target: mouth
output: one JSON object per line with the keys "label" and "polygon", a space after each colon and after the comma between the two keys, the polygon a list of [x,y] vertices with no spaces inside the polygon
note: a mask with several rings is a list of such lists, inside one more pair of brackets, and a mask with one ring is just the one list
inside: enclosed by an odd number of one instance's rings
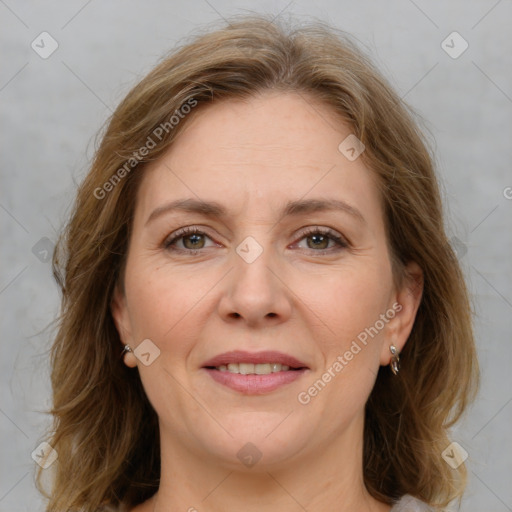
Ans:
{"label": "mouth", "polygon": [[229,372],[234,374],[249,375],[267,375],[272,373],[276,373],[284,371],[297,371],[305,368],[301,367],[295,368],[278,363],[272,362],[274,363],[230,363],[226,365],[214,366],[205,367],[208,369],[215,370],[222,372]]}
{"label": "mouth", "polygon": [[253,353],[238,351],[233,351],[217,356],[210,360],[202,367],[210,376],[216,382],[244,394],[264,394],[275,390],[298,379],[309,369],[305,364],[293,357],[283,353],[272,351]]}

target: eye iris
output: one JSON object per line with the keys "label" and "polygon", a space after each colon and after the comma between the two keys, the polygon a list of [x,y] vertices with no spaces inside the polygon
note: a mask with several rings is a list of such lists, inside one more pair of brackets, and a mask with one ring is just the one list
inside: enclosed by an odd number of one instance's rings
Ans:
{"label": "eye iris", "polygon": [[[329,238],[327,236],[320,234],[313,234],[315,235],[310,235],[308,238],[308,247],[311,248],[319,248],[323,249],[327,248],[329,242]],[[315,240],[315,241],[312,246],[309,242],[309,240]],[[316,243],[320,241],[320,244]]]}
{"label": "eye iris", "polygon": [[[203,235],[197,234],[192,234],[184,237],[183,238],[183,242],[185,247],[189,249],[193,249],[202,248],[204,245],[204,240]],[[189,247],[187,242],[191,242],[191,247],[190,245]]]}
{"label": "eye iris", "polygon": [[[330,241],[330,237],[324,234],[320,233],[315,233],[307,236],[307,242],[308,248],[319,249],[327,249]],[[204,239],[204,235],[200,233],[194,233],[182,236],[183,244],[185,248],[194,250],[195,249],[200,249],[204,247],[205,240]]]}

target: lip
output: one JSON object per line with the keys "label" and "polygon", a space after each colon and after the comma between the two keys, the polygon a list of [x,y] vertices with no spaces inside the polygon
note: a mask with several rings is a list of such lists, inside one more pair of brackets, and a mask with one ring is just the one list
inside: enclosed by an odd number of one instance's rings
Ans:
{"label": "lip", "polygon": [[[218,355],[204,363],[202,369],[206,371],[213,380],[236,391],[244,394],[255,395],[269,393],[298,379],[310,369],[305,364],[296,358],[285,353],[274,351],[262,351],[255,353],[237,350]],[[255,364],[268,363],[279,363],[296,369],[294,370],[282,371],[264,375],[251,374],[247,375],[230,373],[229,371],[219,371],[214,368],[232,363],[251,363]]]}
{"label": "lip", "polygon": [[307,365],[294,357],[284,353],[276,351],[262,351],[255,353],[246,352],[245,351],[236,350],[217,355],[203,364],[203,368],[210,367],[216,367],[233,363],[251,363],[255,364],[268,363],[279,363],[294,368],[303,368],[308,369]]}
{"label": "lip", "polygon": [[298,379],[308,371],[306,368],[295,370],[282,371],[265,375],[258,375],[254,374],[244,375],[231,373],[227,371],[224,372],[214,369],[203,368],[215,381],[234,390],[243,394],[252,395],[259,395],[269,393]]}

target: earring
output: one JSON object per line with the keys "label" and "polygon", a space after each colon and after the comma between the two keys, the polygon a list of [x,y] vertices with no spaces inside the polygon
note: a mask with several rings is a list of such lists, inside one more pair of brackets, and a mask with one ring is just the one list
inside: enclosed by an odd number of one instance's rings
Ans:
{"label": "earring", "polygon": [[398,374],[400,369],[400,362],[399,353],[395,346],[392,343],[389,348],[392,355],[391,361],[390,364],[391,370],[395,376]]}
{"label": "earring", "polygon": [[125,344],[121,356],[123,357],[125,365],[131,368],[133,368],[137,366],[137,364],[136,357],[131,348],[128,344]]}

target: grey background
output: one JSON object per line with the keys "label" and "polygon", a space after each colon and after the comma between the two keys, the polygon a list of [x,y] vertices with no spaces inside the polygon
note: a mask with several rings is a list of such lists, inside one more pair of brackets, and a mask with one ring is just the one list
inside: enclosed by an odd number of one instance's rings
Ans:
{"label": "grey background", "polygon": [[[45,258],[69,210],[77,182],[82,179],[94,150],[94,136],[122,96],[179,40],[203,24],[246,11],[269,12],[302,20],[315,16],[353,34],[370,51],[381,70],[425,120],[425,127],[435,140],[439,171],[442,177],[448,229],[458,249],[473,299],[478,347],[483,376],[480,397],[451,437],[469,452],[469,484],[462,511],[512,511],[512,444],[510,436],[512,421],[512,349],[512,198],[512,171],[512,67],[511,0],[451,1],[396,0],[390,1],[262,1],[256,6],[248,1],[209,0],[132,2],[89,0],[75,0],[47,2],[0,0],[0,33],[2,57],[0,70],[1,148],[0,220],[2,232],[0,279],[1,340],[0,375],[2,393],[0,407],[0,512],[43,510],[43,503],[33,485],[34,465],[30,454],[42,440],[49,419],[40,412],[49,406],[48,351],[52,331],[45,328],[58,312],[59,296]],[[30,46],[42,31],[48,31],[60,46],[48,59],[42,59]],[[455,60],[444,51],[440,43],[455,30],[469,43],[469,48]]]}

